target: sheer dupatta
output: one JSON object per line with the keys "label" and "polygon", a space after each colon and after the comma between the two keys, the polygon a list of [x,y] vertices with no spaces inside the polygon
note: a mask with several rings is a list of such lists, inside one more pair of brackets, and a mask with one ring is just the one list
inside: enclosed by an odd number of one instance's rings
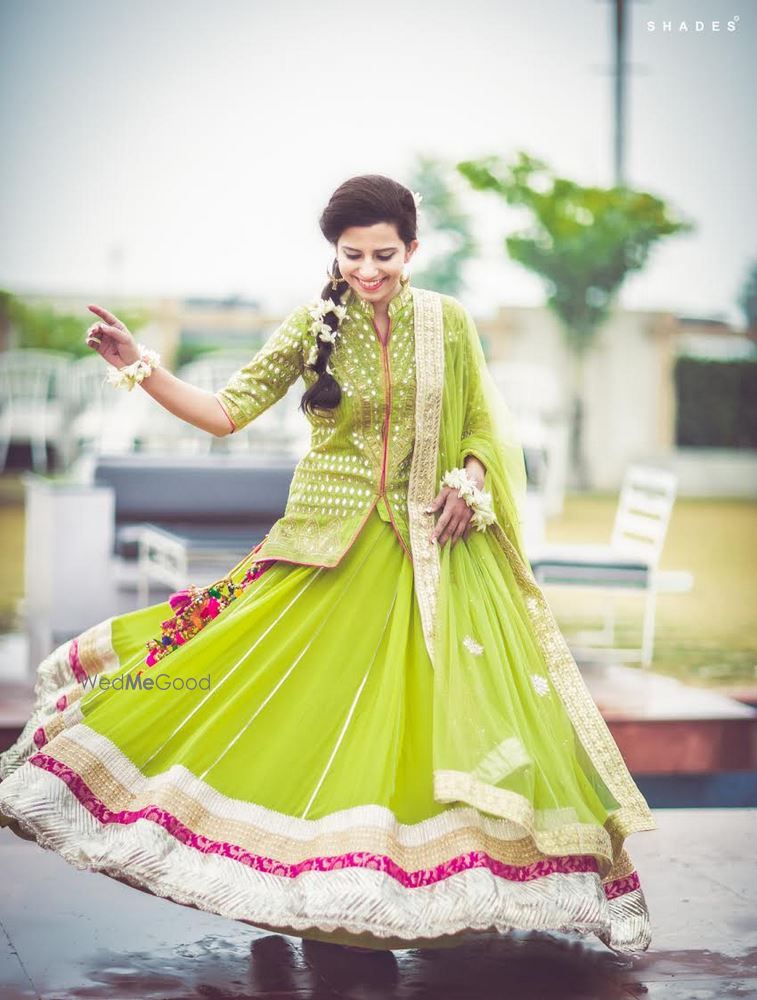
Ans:
{"label": "sheer dupatta", "polygon": [[[524,458],[511,415],[489,372],[473,319],[460,304],[427,290],[414,289],[416,331],[416,437],[409,485],[408,506],[416,589],[426,645],[434,668],[433,794],[439,802],[460,802],[515,823],[514,835],[532,839],[537,849],[547,855],[591,854],[597,857],[603,877],[616,878],[633,869],[622,845],[630,832],[657,829],[649,807],[632,779],[619,750],[582,677],[533,574],[524,551],[520,519],[526,486]],[[438,515],[424,513],[446,470],[462,466],[466,454],[476,455],[486,468],[485,490],[491,491],[497,522],[454,545],[434,546],[427,541]]]}

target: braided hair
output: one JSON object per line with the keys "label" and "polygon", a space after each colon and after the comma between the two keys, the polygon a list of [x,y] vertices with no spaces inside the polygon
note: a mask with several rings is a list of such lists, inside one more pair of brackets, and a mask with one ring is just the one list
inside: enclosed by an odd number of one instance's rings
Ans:
{"label": "braided hair", "polygon": [[[409,189],[388,177],[376,174],[355,176],[342,183],[332,195],[318,222],[322,233],[335,248],[343,231],[353,226],[370,226],[382,222],[395,225],[400,239],[407,245],[416,239],[417,219],[415,198]],[[303,394],[299,406],[303,412],[312,413],[315,409],[332,410],[340,404],[341,390],[328,365],[344,310],[344,301],[351,287],[342,276],[335,256],[330,273],[334,276],[323,286],[316,308],[311,312],[315,327],[323,332],[324,336],[317,335],[310,354],[305,360],[306,367],[318,374],[318,378]],[[332,305],[337,307],[337,312],[330,310]]]}

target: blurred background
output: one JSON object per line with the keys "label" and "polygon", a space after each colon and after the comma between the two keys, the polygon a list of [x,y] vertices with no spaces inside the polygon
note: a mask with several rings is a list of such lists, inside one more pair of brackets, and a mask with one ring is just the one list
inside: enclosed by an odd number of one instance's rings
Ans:
{"label": "blurred background", "polygon": [[710,0],[695,14],[686,0],[538,0],[356,4],[170,0],[124,4],[7,0],[0,8],[0,118],[5,143],[0,165],[0,539],[4,553],[0,602],[0,736],[7,745],[24,716],[37,664],[58,644],[103,618],[161,600],[184,585],[217,580],[261,539],[283,508],[293,467],[308,448],[308,423],[298,409],[302,383],[238,435],[219,440],[175,419],[143,392],[104,387],[105,363],[84,345],[91,301],[112,311],[181,378],[213,391],[251,357],[289,310],[318,294],[334,255],[318,231],[317,219],[335,186],[354,173],[386,173],[422,194],[418,250],[410,268],[413,284],[456,295],[474,315],[492,373],[517,420],[530,478],[524,522],[529,556],[595,698],[651,804],[757,804],[757,187],[754,182],[757,25],[749,10]]}

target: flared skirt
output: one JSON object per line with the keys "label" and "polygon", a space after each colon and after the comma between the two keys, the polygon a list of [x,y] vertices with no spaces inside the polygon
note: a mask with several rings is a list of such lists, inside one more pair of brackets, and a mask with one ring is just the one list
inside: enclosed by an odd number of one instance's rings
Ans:
{"label": "flared skirt", "polygon": [[[644,951],[650,940],[648,913],[637,873],[621,843],[609,872],[589,849],[565,854],[543,849],[523,824],[463,802],[435,799],[433,770],[434,670],[424,642],[411,564],[389,521],[374,508],[357,538],[336,568],[282,562],[254,563],[253,552],[228,575],[233,588],[214,583],[96,624],[54,649],[38,667],[34,711],[16,744],[0,757],[0,821],[83,869],[98,871],[167,899],[281,933],[382,949],[453,946],[478,933],[518,929],[593,933],[615,951]],[[522,743],[545,744],[551,737],[522,706],[517,720]],[[517,649],[516,625],[503,607],[496,622],[503,642]],[[519,684],[532,685],[524,663]],[[506,669],[520,670],[516,655]]]}

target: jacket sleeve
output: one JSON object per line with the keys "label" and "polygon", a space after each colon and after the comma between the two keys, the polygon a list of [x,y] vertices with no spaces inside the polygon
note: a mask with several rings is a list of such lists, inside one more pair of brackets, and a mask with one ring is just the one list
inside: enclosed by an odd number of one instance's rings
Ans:
{"label": "jacket sleeve", "polygon": [[235,430],[240,430],[284,396],[287,390],[304,371],[304,343],[307,336],[310,318],[307,306],[302,306],[290,313],[250,361],[231,376],[225,386],[214,394]]}

